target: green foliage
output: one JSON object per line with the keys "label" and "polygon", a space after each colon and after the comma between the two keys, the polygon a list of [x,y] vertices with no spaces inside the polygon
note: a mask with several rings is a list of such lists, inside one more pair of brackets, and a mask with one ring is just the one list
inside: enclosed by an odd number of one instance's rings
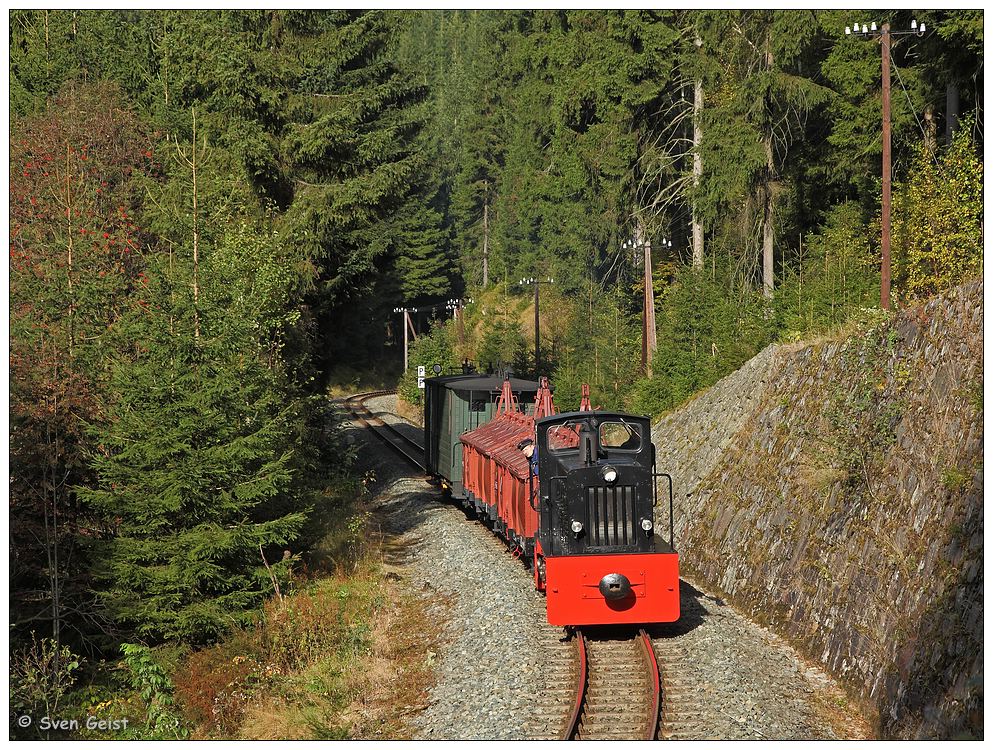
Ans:
{"label": "green foliage", "polygon": [[938,156],[921,145],[907,182],[897,187],[894,203],[894,274],[897,289],[906,298],[924,297],[946,289],[982,271],[984,206],[983,191],[983,165],[978,157],[967,121],[956,134],[949,149]]}
{"label": "green foliage", "polygon": [[[484,369],[495,371],[509,368],[519,375],[533,374],[534,368],[533,352],[522,331],[520,325],[504,317],[496,316],[486,320],[482,327],[481,338],[477,351],[476,359]],[[548,365],[546,351],[544,365]]]}
{"label": "green foliage", "polygon": [[943,469],[942,473],[942,485],[948,490],[953,493],[960,493],[967,487],[971,479],[969,475],[959,467],[954,466]]}
{"label": "green foliage", "polygon": [[847,376],[845,382],[834,387],[829,396],[826,413],[829,428],[828,433],[817,437],[829,448],[833,462],[846,473],[846,484],[851,490],[864,491],[875,498],[871,480],[876,473],[873,468],[896,438],[894,430],[903,410],[902,391],[906,384],[899,376],[894,355],[897,333],[887,323],[870,328],[859,342],[851,337],[842,352],[842,362]]}
{"label": "green foliage", "polygon": [[204,263],[214,277],[201,290],[195,316],[186,277],[170,275],[166,269],[153,269],[147,305],[140,305],[129,323],[143,346],[134,356],[120,359],[114,376],[118,398],[107,426],[95,425],[93,431],[99,449],[92,458],[100,480],[97,488],[80,488],[80,495],[105,517],[113,536],[103,543],[99,574],[106,588],[100,595],[115,619],[147,638],[176,638],[196,642],[213,639],[234,623],[244,622],[274,584],[271,576],[286,577],[290,560],[281,560],[267,569],[262,551],[281,550],[296,537],[305,519],[308,500],[293,479],[292,422],[295,401],[284,402],[261,358],[257,326],[227,294],[238,289],[238,279],[224,275],[224,264]]}
{"label": "green foliage", "polygon": [[455,352],[453,331],[450,323],[440,323],[433,326],[430,332],[420,336],[409,345],[408,358],[409,366],[402,376],[397,387],[398,395],[410,404],[423,405],[423,392],[417,387],[417,366],[422,365],[426,367],[426,377],[434,376],[433,368],[436,364],[441,366],[443,374],[460,371],[460,363]]}
{"label": "green foliage", "polygon": [[687,268],[678,272],[659,300],[662,309],[658,319],[658,349],[654,357],[653,376],[637,383],[633,404],[639,412],[655,415],[676,407],[695,392],[712,384],[741,365],[771,342],[773,330],[769,308],[754,293],[743,298],[714,279],[710,271]]}
{"label": "green foliage", "polygon": [[[387,53],[398,17],[379,11],[292,11],[279,14],[283,43],[279,55],[293,73],[287,83],[293,94],[286,110],[290,120],[281,133],[282,147],[294,176],[292,200],[284,216],[285,225],[299,236],[301,248],[316,264],[325,356],[331,361],[347,352],[370,352],[369,337],[365,332],[353,338],[329,335],[332,330],[349,329],[357,300],[369,305],[354,318],[354,328],[367,328],[372,320],[385,324],[397,287],[405,300],[443,294],[447,287],[447,244],[439,228],[440,215],[430,204],[427,183],[430,160],[417,139],[426,117],[426,89],[397,67]],[[379,271],[395,267],[398,273],[383,275]]]}
{"label": "green foliage", "polygon": [[349,630],[344,620],[338,592],[325,590],[320,592],[302,591],[284,601],[273,601],[267,605],[262,630],[262,648],[266,661],[284,671],[294,670],[313,662],[316,655],[325,653],[338,647],[348,638]]}
{"label": "green foliage", "polygon": [[557,406],[563,410],[577,409],[581,402],[581,384],[590,384],[593,407],[624,409],[631,384],[637,379],[640,362],[640,322],[629,314],[620,293],[606,294],[598,290],[591,299],[569,301],[570,322],[568,331],[558,346],[560,353],[552,379]]}
{"label": "green foliage", "polygon": [[139,693],[140,698],[145,705],[146,723],[142,730],[134,732],[136,738],[158,740],[176,740],[185,739],[188,734],[187,730],[181,725],[179,716],[175,711],[173,698],[174,686],[163,668],[153,658],[149,649],[142,645],[123,643],[121,648],[130,686]]}
{"label": "green foliage", "polygon": [[400,296],[404,303],[442,298],[452,288],[449,273],[450,259],[447,254],[447,239],[441,225],[442,217],[436,210],[411,203],[392,217],[389,223],[398,225],[404,236],[403,248],[395,262],[395,274],[399,278]]}
{"label": "green foliage", "polygon": [[806,237],[789,260],[775,301],[780,338],[787,340],[797,339],[811,332],[825,331],[843,324],[848,318],[862,310],[879,305],[879,264],[878,249],[870,241],[869,227],[859,207],[849,202],[834,207],[827,212],[824,224],[818,231]]}

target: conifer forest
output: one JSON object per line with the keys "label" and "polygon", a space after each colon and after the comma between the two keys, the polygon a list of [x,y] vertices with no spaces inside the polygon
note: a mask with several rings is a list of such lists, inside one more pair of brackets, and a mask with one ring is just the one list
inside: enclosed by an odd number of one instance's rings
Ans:
{"label": "conifer forest", "polygon": [[[772,342],[797,341],[881,314],[881,63],[879,39],[844,32],[855,23],[926,24],[926,32],[894,36],[892,48],[892,306],[895,310],[983,273],[983,11],[467,10],[11,10],[9,14],[9,583],[12,716],[69,706],[126,705],[136,718],[121,738],[177,738],[194,708],[180,699],[183,660],[277,618],[274,604],[323,568],[324,539],[356,531],[340,512],[363,485],[330,398],[370,387],[394,388],[417,407],[416,365],[506,367],[521,376],[549,375],[563,403],[577,403],[584,382],[602,406],[658,417],[731,372]],[[649,251],[657,346],[647,364],[642,353],[646,247]],[[540,280],[540,360],[535,359],[534,286]],[[11,737],[38,738],[38,728],[14,728]],[[409,368],[404,372],[404,333],[410,333]]]}

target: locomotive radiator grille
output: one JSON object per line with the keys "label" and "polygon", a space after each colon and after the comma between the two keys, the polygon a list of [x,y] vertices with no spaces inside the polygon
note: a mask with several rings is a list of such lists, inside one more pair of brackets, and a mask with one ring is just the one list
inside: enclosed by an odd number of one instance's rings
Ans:
{"label": "locomotive radiator grille", "polygon": [[635,516],[635,492],[633,486],[619,486],[597,487],[587,487],[587,509],[589,544],[594,547],[625,546],[637,544],[638,520]]}

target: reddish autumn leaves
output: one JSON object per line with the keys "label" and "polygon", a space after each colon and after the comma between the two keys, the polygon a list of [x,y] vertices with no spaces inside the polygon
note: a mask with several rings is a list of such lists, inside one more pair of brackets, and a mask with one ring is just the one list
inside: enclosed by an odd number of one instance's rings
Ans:
{"label": "reddish autumn leaves", "polygon": [[153,172],[150,142],[133,116],[119,105],[114,88],[105,84],[67,88],[43,113],[19,124],[12,134],[10,153],[10,291],[13,368],[17,370],[19,358],[38,354],[44,339],[69,369],[85,370],[90,343],[102,337],[118,318],[141,279],[142,232],[132,219],[140,197],[139,180]]}
{"label": "reddish autumn leaves", "polygon": [[[86,476],[85,426],[102,412],[116,323],[143,290],[142,231],[132,220],[141,195],[138,183],[154,169],[149,140],[134,117],[120,106],[113,87],[105,85],[68,87],[42,114],[17,122],[11,132],[9,261],[11,468],[10,498],[12,591],[47,590],[54,604],[65,586],[73,540],[91,528],[71,489]],[[24,610],[31,615],[36,600],[29,597]]]}

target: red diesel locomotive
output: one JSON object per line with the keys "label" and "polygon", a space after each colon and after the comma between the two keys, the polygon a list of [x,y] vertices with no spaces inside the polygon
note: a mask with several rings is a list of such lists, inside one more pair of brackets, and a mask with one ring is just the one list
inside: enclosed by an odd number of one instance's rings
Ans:
{"label": "red diesel locomotive", "polygon": [[[462,434],[450,436],[453,463],[461,452],[461,465],[451,472],[428,461],[428,470],[439,478],[447,493],[477,511],[533,568],[535,586],[546,594],[548,623],[563,626],[675,622],[680,616],[678,558],[672,542],[672,480],[655,470],[655,454],[648,417],[591,410],[586,385],[579,412],[556,413],[546,377],[541,379],[530,414],[519,402],[509,380],[504,381],[490,421]],[[655,531],[656,481],[660,476],[668,479],[669,539],[664,541]],[[440,398],[429,396],[425,412],[425,443],[444,442],[432,420],[438,421]],[[534,440],[539,459],[537,476],[533,475],[529,461],[517,447],[524,438]]]}

